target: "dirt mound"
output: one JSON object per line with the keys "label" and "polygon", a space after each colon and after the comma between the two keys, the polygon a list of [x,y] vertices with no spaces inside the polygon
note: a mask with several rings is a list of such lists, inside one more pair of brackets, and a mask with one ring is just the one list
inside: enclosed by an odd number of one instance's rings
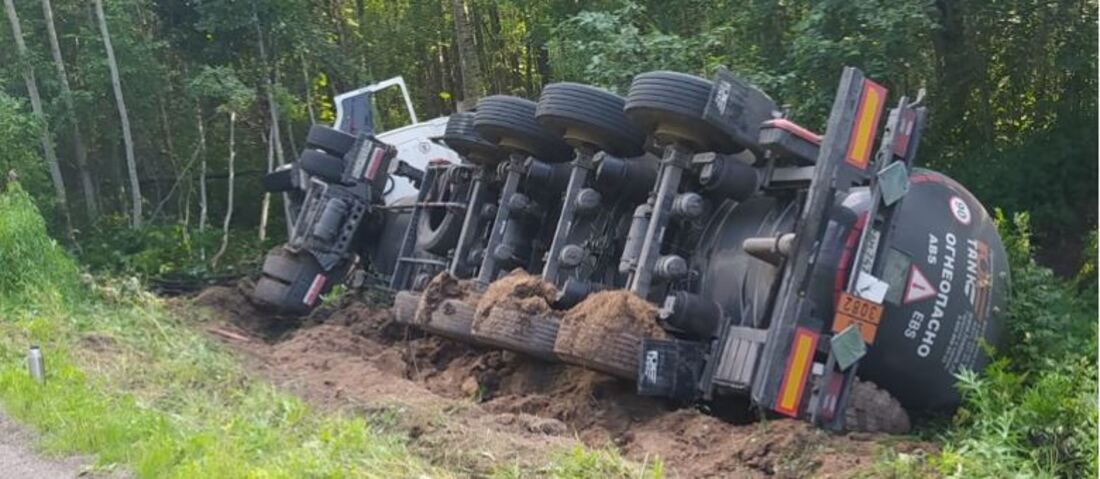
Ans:
{"label": "dirt mound", "polygon": [[895,434],[903,434],[909,432],[911,425],[908,414],[898,401],[887,392],[878,388],[874,383],[857,380],[851,388],[849,402],[846,410],[845,425],[850,430],[869,432],[881,432]]}
{"label": "dirt mound", "polygon": [[605,334],[624,332],[646,337],[661,339],[667,338],[668,334],[657,323],[657,307],[627,290],[613,290],[594,293],[568,311],[563,318],[563,325],[585,324],[585,328],[576,328],[576,336],[563,338],[566,343],[571,345],[571,349],[578,351],[586,351],[598,348]]}
{"label": "dirt mound", "polygon": [[249,295],[253,288],[252,282],[246,279],[241,281],[235,286],[214,286],[206,289],[192,299],[192,303],[211,315],[214,320],[230,324],[259,337],[270,340],[278,337],[299,325],[300,319],[281,317],[270,313],[258,307],[250,301]]}
{"label": "dirt mound", "polygon": [[[393,321],[392,313],[383,307],[355,301],[337,302],[332,310],[304,322],[304,327],[273,342],[224,340],[259,360],[261,374],[317,404],[366,412],[400,410],[398,426],[409,433],[410,447],[438,462],[485,474],[505,462],[541,467],[548,451],[572,447],[579,440],[594,448],[613,446],[638,463],[660,457],[671,477],[848,477],[870,468],[886,436],[867,434],[840,436],[827,434],[801,421],[784,420],[738,426],[692,409],[678,409],[662,400],[637,396],[633,382],[563,364],[552,364],[509,352],[481,349],[437,337],[426,336]],[[653,307],[631,296],[604,295],[599,304],[577,305],[574,321],[601,320],[615,330],[634,328],[652,333],[655,326]],[[236,288],[213,288],[194,300],[210,308],[225,308],[225,320],[259,314]],[[928,445],[891,441],[889,447],[928,449]]]}
{"label": "dirt mound", "polygon": [[564,423],[590,446],[601,447],[615,443],[621,436],[638,423],[666,413],[671,408],[660,399],[637,396],[634,384],[602,373],[571,366],[519,358],[496,376],[498,387],[492,391],[483,404],[488,411],[529,414],[557,419]]}
{"label": "dirt mound", "polygon": [[449,299],[468,300],[475,303],[479,293],[476,285],[471,281],[459,279],[445,271],[436,275],[428,284],[422,294],[422,298],[414,315],[414,323],[419,324],[427,323],[431,317],[431,313],[435,311],[444,300]]}
{"label": "dirt mound", "polygon": [[559,356],[571,362],[626,378],[635,378],[641,338],[665,339],[669,336],[657,323],[655,306],[626,290],[596,292],[569,310],[562,319],[553,351]]}
{"label": "dirt mound", "polygon": [[[851,477],[866,474],[883,449],[876,441],[885,437],[867,434],[840,436],[827,433],[803,421],[785,419],[745,425],[734,425],[694,410],[683,409],[666,414],[633,429],[628,434],[623,448],[628,457],[660,457],[683,477]],[[891,446],[903,452],[928,446],[924,444],[901,441]]]}
{"label": "dirt mound", "polygon": [[526,313],[534,315],[549,312],[558,292],[555,286],[538,276],[532,275],[521,269],[517,268],[505,276],[492,283],[478,301],[475,314],[475,322],[488,318],[494,308],[501,307],[520,310]]}

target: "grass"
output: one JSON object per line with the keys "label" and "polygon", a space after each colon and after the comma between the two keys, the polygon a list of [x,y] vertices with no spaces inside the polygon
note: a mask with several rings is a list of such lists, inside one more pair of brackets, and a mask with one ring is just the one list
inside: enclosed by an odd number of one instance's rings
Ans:
{"label": "grass", "polygon": [[[95,453],[99,467],[121,466],[142,477],[449,477],[448,473],[409,452],[405,434],[387,429],[385,419],[319,412],[297,398],[247,377],[230,354],[166,312],[159,300],[141,291],[136,282],[93,283],[88,276],[82,283],[76,265],[46,235],[42,220],[18,185],[0,196],[0,256],[5,268],[0,269],[0,402],[7,413],[41,432],[43,449],[53,453]],[[31,381],[23,368],[23,355],[29,344],[40,344],[47,358],[47,381],[43,386]]]}
{"label": "grass", "polygon": [[[422,477],[443,478],[463,475],[415,454],[390,410],[364,415],[316,410],[299,398],[249,377],[231,354],[168,311],[159,299],[143,291],[138,280],[105,280],[82,274],[71,258],[47,236],[43,221],[27,194],[14,183],[0,195],[0,295],[0,408],[38,431],[44,452],[95,454],[98,469],[124,468],[139,477],[193,478]],[[506,477],[660,477],[660,466],[646,468],[631,464],[612,451],[578,449],[556,454],[548,451],[547,466],[536,471],[503,467],[495,475]],[[28,378],[22,358],[31,344],[40,345],[46,357],[47,381],[40,385]]]}

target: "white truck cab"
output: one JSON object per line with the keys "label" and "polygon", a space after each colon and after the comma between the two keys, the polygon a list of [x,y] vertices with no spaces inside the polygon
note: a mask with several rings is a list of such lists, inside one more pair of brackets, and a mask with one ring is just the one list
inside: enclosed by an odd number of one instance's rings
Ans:
{"label": "white truck cab", "polygon": [[[406,85],[402,77],[398,76],[355,90],[337,95],[334,99],[337,113],[333,127],[355,135],[362,129],[372,130],[379,140],[396,147],[398,151],[396,159],[423,171],[431,160],[444,160],[456,163],[460,161],[458,154],[436,140],[443,135],[449,117],[440,117],[425,121],[419,121],[414,108]],[[401,126],[380,131],[376,129],[372,119],[374,115],[371,97],[376,93],[390,88],[398,88],[401,92],[408,115],[408,122]],[[391,204],[398,199],[415,195],[418,191],[407,178],[392,176],[384,194],[386,204]],[[395,168],[398,163],[394,160],[390,166]]]}

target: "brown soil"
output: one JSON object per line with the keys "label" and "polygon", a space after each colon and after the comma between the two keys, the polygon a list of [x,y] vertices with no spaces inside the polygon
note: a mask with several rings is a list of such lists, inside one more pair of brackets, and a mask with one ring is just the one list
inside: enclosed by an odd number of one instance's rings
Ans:
{"label": "brown soil", "polygon": [[[782,420],[743,425],[732,424],[691,409],[676,409],[657,399],[635,396],[633,383],[571,366],[547,363],[506,352],[479,349],[434,337],[427,337],[394,322],[391,313],[383,307],[350,302],[311,317],[300,330],[280,336],[265,329],[248,329],[272,320],[252,307],[235,288],[211,288],[195,300],[218,327],[231,328],[251,339],[243,341],[214,336],[244,354],[257,373],[323,407],[344,409],[371,415],[394,411],[382,417],[397,418],[394,426],[408,435],[411,449],[438,464],[475,475],[489,473],[496,467],[544,468],[551,459],[549,454],[583,443],[593,447],[613,447],[639,463],[662,459],[667,477],[849,477],[869,473],[869,468],[882,449],[928,449],[933,446],[875,434],[830,435],[800,421]],[[628,299],[612,309],[589,307],[610,314],[626,311],[633,318],[652,318],[651,311]],[[595,317],[590,313],[575,319]]]}
{"label": "brown soil", "polygon": [[586,324],[585,328],[576,328],[578,335],[563,339],[568,344],[572,344],[571,350],[584,351],[597,349],[602,343],[602,339],[606,334],[624,332],[652,338],[663,339],[669,337],[657,322],[657,308],[652,304],[625,290],[598,291],[569,310],[563,318],[563,327],[567,324]]}
{"label": "brown soil", "polygon": [[475,323],[488,317],[494,308],[501,307],[520,310],[533,315],[549,312],[557,294],[557,290],[554,285],[543,280],[538,276],[532,275],[518,268],[491,284],[477,302],[475,317]]}
{"label": "brown soil", "polygon": [[845,419],[847,427],[856,430],[870,432],[881,432],[895,434],[903,434],[909,432],[911,424],[908,414],[898,401],[887,392],[879,388],[873,383],[856,380],[850,391],[850,397]]}
{"label": "brown soil", "polygon": [[555,353],[591,367],[626,377],[632,376],[636,370],[639,345],[639,339],[643,337],[664,339],[669,336],[657,323],[657,311],[654,305],[625,290],[596,292],[569,310],[562,319],[554,349]]}
{"label": "brown soil", "polygon": [[422,299],[415,313],[414,320],[415,324],[425,324],[431,319],[431,313],[435,311],[444,300],[449,299],[468,300],[475,301],[479,293],[474,283],[467,280],[461,280],[445,271],[436,275],[428,284],[422,294]]}

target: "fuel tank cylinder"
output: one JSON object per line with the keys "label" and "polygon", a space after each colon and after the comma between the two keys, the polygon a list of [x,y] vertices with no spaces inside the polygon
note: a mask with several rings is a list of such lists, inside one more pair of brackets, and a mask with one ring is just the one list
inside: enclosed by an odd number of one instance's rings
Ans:
{"label": "fuel tank cylinder", "polygon": [[[980,370],[988,362],[982,345],[998,346],[1001,342],[1009,283],[1007,258],[997,230],[986,210],[964,187],[942,174],[917,168],[910,176],[910,189],[894,219],[893,230],[879,254],[883,267],[880,279],[889,285],[884,300],[884,312],[866,358],[860,363],[859,375],[887,390],[910,410],[943,410],[955,407],[959,401],[954,375],[964,369]],[[794,231],[796,209],[792,201],[758,196],[741,203],[728,202],[714,214],[692,258],[692,270],[699,272],[692,291],[717,302],[734,324],[766,329],[770,320],[767,304],[777,291],[778,266],[747,254],[740,246],[745,238],[777,235]],[[831,325],[835,300],[845,284],[866,218],[871,196],[867,188],[858,188],[837,199],[839,208],[833,208],[806,293],[818,313]]]}

